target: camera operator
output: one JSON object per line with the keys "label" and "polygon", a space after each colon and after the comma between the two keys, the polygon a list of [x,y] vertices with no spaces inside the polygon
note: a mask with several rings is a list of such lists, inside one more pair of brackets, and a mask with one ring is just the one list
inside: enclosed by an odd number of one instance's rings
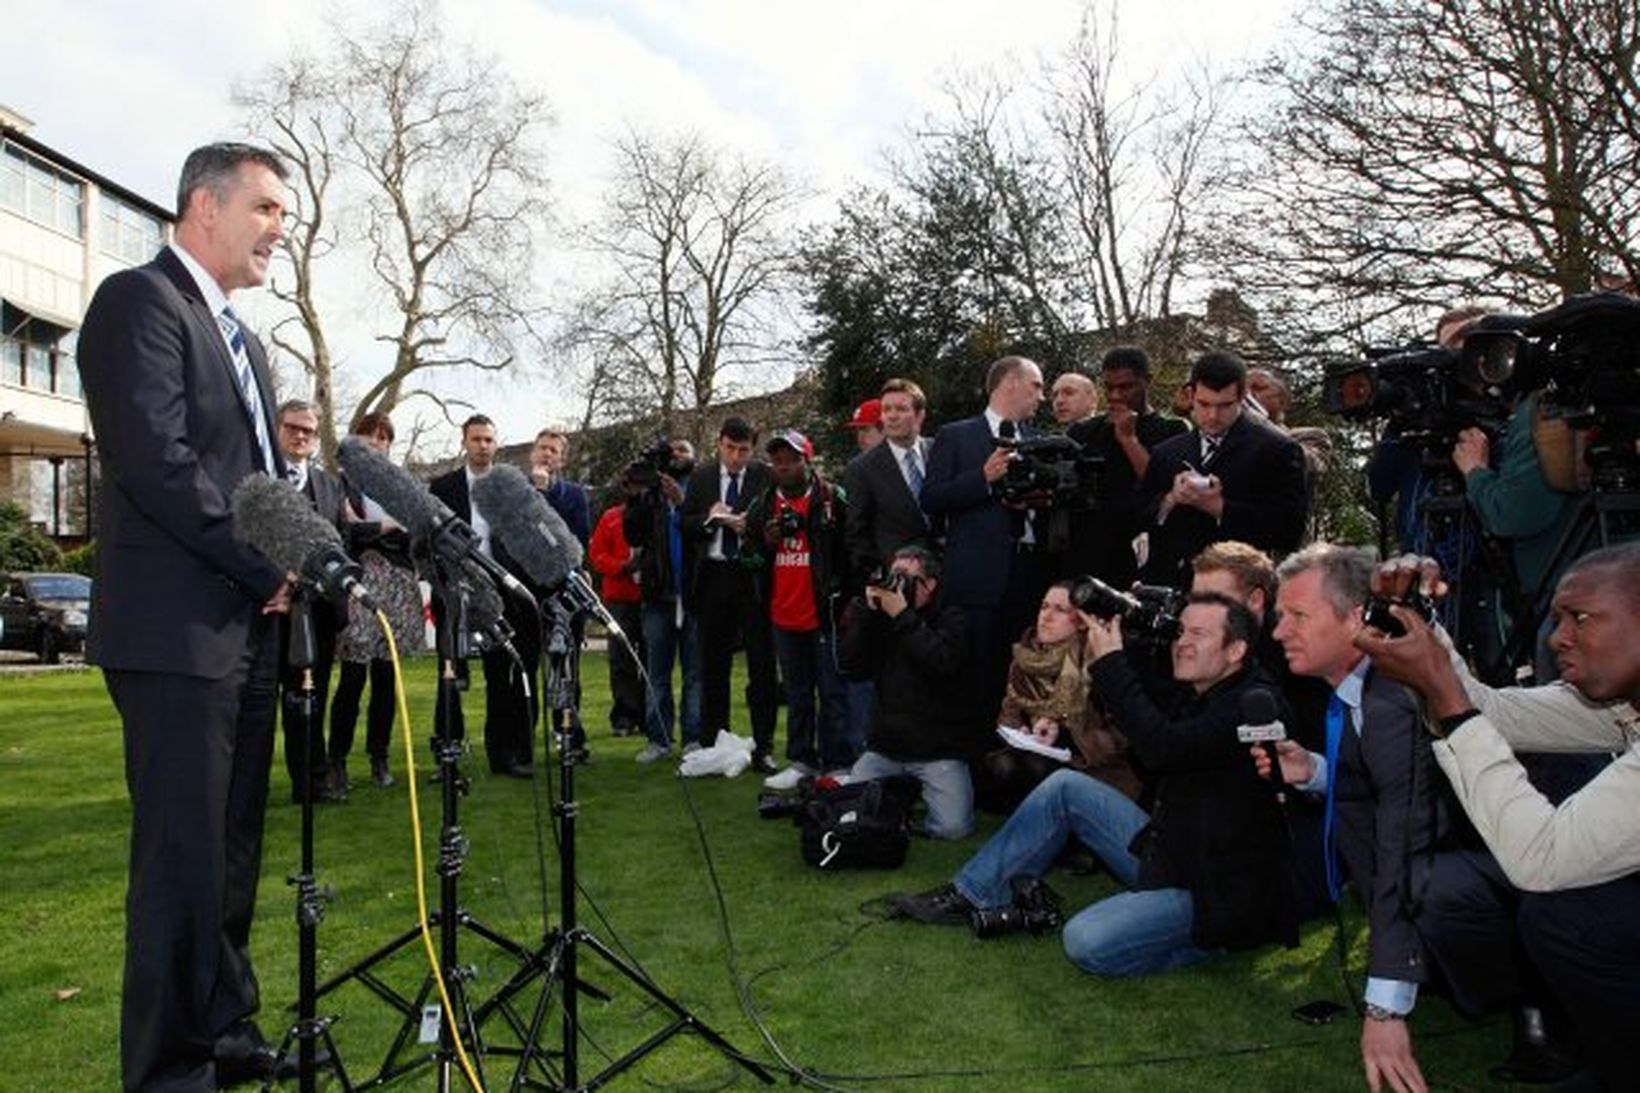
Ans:
{"label": "camera operator", "polygon": [[1284,880],[1286,844],[1279,804],[1267,785],[1261,782],[1238,739],[1242,697],[1253,688],[1274,689],[1250,658],[1257,627],[1247,608],[1225,596],[1193,596],[1180,616],[1181,630],[1171,649],[1177,694],[1164,711],[1149,698],[1123,652],[1123,626],[1118,620],[1084,615],[1094,687],[1128,739],[1134,758],[1157,778],[1154,809],[1148,813],[1110,784],[1068,770],[1055,773],[1035,789],[990,840],[959,872],[952,884],[895,901],[900,915],[931,923],[967,923],[975,910],[1008,905],[1016,877],[1040,877],[1072,835],[1093,850],[1115,878],[1130,889],[1085,908],[1064,924],[1063,941],[1068,957],[1085,972],[1110,976],[1154,973],[1199,962],[1221,950],[1253,948],[1274,940],[1297,943]]}
{"label": "camera operator", "polygon": [[[1430,749],[1419,731],[1415,696],[1376,667],[1356,644],[1363,625],[1372,560],[1366,551],[1321,542],[1292,555],[1279,568],[1277,637],[1295,674],[1323,678],[1334,689],[1327,711],[1326,756],[1315,755],[1291,740],[1275,745],[1286,784],[1325,800],[1322,852],[1331,896],[1337,901],[1346,871],[1366,910],[1370,938],[1360,1048],[1369,1086],[1413,1093],[1427,1089],[1417,1061],[1408,1021],[1423,985],[1440,984],[1460,1011],[1474,1016],[1513,1002],[1517,1006],[1517,1045],[1507,1077],[1553,1076],[1560,1061],[1544,1039],[1542,1014],[1524,1007],[1524,996],[1542,997],[1516,959],[1512,936],[1513,894],[1501,870],[1441,791]],[[1255,758],[1264,772],[1270,768],[1263,746],[1254,746]]]}
{"label": "camera operator", "polygon": [[844,672],[854,678],[870,678],[875,684],[865,749],[849,773],[854,781],[909,774],[920,782],[927,811],[922,830],[933,838],[958,839],[971,833],[974,820],[974,797],[970,772],[962,746],[965,703],[960,682],[968,660],[966,620],[960,608],[945,602],[940,593],[940,564],[926,548],[914,545],[896,550],[885,579],[873,579],[845,608],[839,634],[839,659]]}
{"label": "camera operator", "polygon": [[[681,482],[687,482],[694,468],[694,447],[682,438],[656,444],[625,472],[638,489],[626,499],[622,528],[638,562],[635,573],[640,590],[644,665],[650,682],[645,704],[644,729],[648,744],[636,756],[638,762],[651,763],[671,755],[675,714],[685,750],[701,745],[701,691],[695,619],[683,606],[685,556],[679,512],[685,496]],[[673,703],[672,678],[674,662],[680,665],[681,685],[678,708]]]}
{"label": "camera operator", "polygon": [[1082,444],[1087,455],[1103,459],[1098,502],[1090,511],[1072,514],[1071,544],[1064,573],[1091,574],[1119,588],[1128,587],[1138,574],[1132,543],[1140,528],[1141,495],[1137,489],[1148,467],[1151,452],[1164,441],[1187,432],[1186,423],[1154,411],[1147,400],[1152,371],[1147,353],[1137,346],[1120,346],[1105,352],[1098,368],[1107,408],[1105,413],[1067,427],[1067,435]]}
{"label": "camera operator", "polygon": [[635,655],[619,642],[609,641],[607,655],[611,701],[610,722],[613,737],[637,734],[645,721],[647,705],[642,675],[642,594],[636,578],[642,562],[642,554],[631,549],[623,530],[626,506],[646,491],[642,480],[629,465],[617,481],[618,498],[603,511],[594,527],[586,553],[588,565],[599,576],[599,594],[607,610],[626,633],[634,635],[639,644]]}
{"label": "camera operator", "polygon": [[[1560,682],[1524,689],[1493,689],[1476,681],[1441,632],[1401,605],[1390,609],[1407,633],[1400,638],[1369,631],[1355,639],[1385,673],[1413,687],[1426,700],[1434,754],[1460,803],[1513,884],[1523,891],[1517,926],[1527,952],[1573,1020],[1588,1068],[1572,1089],[1632,1089],[1640,1064],[1640,834],[1640,648],[1633,636],[1640,614],[1640,545],[1630,543],[1595,551],[1572,563],[1553,594],[1550,644],[1561,670]],[[1532,786],[1515,753],[1535,751],[1621,753],[1603,772],[1556,807]],[[1444,592],[1435,562],[1417,558],[1410,563],[1381,566],[1372,576],[1374,591],[1398,601],[1415,589],[1436,597]]]}

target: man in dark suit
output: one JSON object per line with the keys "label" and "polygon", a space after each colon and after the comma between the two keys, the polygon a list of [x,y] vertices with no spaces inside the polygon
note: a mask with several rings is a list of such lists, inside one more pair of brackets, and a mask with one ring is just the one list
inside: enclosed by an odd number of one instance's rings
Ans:
{"label": "man in dark suit", "polygon": [[1188,427],[1179,419],[1165,416],[1152,409],[1147,399],[1151,373],[1148,355],[1140,347],[1120,346],[1109,351],[1102,357],[1098,371],[1107,406],[1106,413],[1067,426],[1066,434],[1083,445],[1086,454],[1103,458],[1097,505],[1089,511],[1070,514],[1070,549],[1066,553],[1065,576],[1093,575],[1118,588],[1127,588],[1138,574],[1132,542],[1140,530],[1142,499],[1139,489],[1153,452],[1163,441],[1186,432]]}
{"label": "man in dark suit", "polygon": [[1299,547],[1310,506],[1303,451],[1295,441],[1257,416],[1244,413],[1246,367],[1235,355],[1215,352],[1202,355],[1193,365],[1190,376],[1192,431],[1163,442],[1152,451],[1141,490],[1145,497],[1143,529],[1148,532],[1148,559],[1140,569],[1145,581],[1187,587],[1190,560],[1210,543],[1230,539],[1246,542],[1278,558]]}
{"label": "man in dark suit", "polygon": [[[491,772],[524,779],[533,775],[533,734],[539,707],[533,690],[526,695],[525,678],[505,649],[489,649],[482,656],[485,684],[485,708],[484,747]],[[489,524],[471,504],[470,484],[492,470],[497,440],[493,421],[483,414],[474,414],[462,424],[464,465],[429,481],[429,491],[472,527],[478,539],[479,549],[523,581],[523,571],[508,558],[504,549],[491,539]],[[505,618],[514,631],[513,645],[527,672],[540,662],[540,624],[528,607],[518,603],[516,597],[505,596]],[[464,739],[465,723],[458,692],[452,707],[448,736],[453,739]],[[436,710],[441,728],[446,706],[441,702]]]}
{"label": "man in dark suit", "polygon": [[1006,473],[1011,454],[997,440],[1031,435],[1029,422],[1043,399],[1043,378],[1037,363],[1014,355],[997,360],[989,368],[986,381],[987,405],[982,414],[941,427],[929,452],[927,478],[920,499],[927,515],[946,520],[945,596],[968,616],[971,648],[973,715],[969,747],[977,753],[990,739],[1005,680],[1010,646],[1032,619],[1047,582],[1033,511],[1005,504],[994,494],[995,486]]}
{"label": "man in dark suit", "polygon": [[884,383],[879,401],[883,441],[853,458],[844,471],[843,482],[849,505],[846,536],[851,568],[860,579],[877,567],[890,564],[898,550],[907,545],[928,545],[932,535],[931,521],[921,509],[919,498],[926,476],[931,442],[920,435],[927,404],[921,388],[910,380],[895,378]]}
{"label": "man in dark suit", "polygon": [[78,360],[101,463],[97,555],[87,659],[100,666],[122,722],[132,817],[121,1035],[124,1089],[204,1091],[271,1072],[273,1053],[251,1020],[260,1002],[249,950],[274,731],[277,652],[272,618],[289,607],[288,576],[234,536],[229,496],[246,474],[284,472],[273,438],[273,389],[262,347],[228,306],[228,293],[264,282],[286,208],[285,167],[273,154],[249,145],[221,144],[195,150],[182,167],[174,241],[150,263],[106,278],[91,301],[79,339]]}
{"label": "man in dark suit", "polygon": [[768,611],[758,573],[741,562],[741,550],[747,530],[744,513],[751,502],[769,489],[772,479],[767,465],[751,458],[757,435],[749,423],[736,416],[724,420],[716,442],[716,457],[700,464],[689,476],[679,514],[684,551],[684,607],[695,616],[700,660],[702,738],[710,744],[719,732],[731,728],[729,689],[734,642],[738,634],[744,646],[748,673],[747,700],[754,741],[753,769],[762,774],[774,774],[778,768],[772,756],[777,714],[776,669]]}
{"label": "man in dark suit", "polygon": [[[281,640],[281,700],[285,765],[291,781],[293,802],[300,803],[308,795],[325,802],[344,800],[348,789],[344,760],[328,763],[324,716],[339,626],[336,612],[324,597],[315,597],[310,609],[315,640],[310,713],[302,711],[304,669],[290,667],[286,662],[289,640]],[[318,419],[312,404],[294,398],[281,404],[276,413],[278,446],[285,462],[285,478],[306,498],[318,514],[341,529],[344,500],[340,479],[312,462],[317,447]]]}
{"label": "man in dark suit", "polygon": [[[1324,678],[1334,690],[1327,714],[1327,754],[1320,757],[1287,740],[1278,746],[1284,777],[1295,787],[1326,799],[1323,846],[1329,885],[1336,900],[1346,873],[1367,910],[1369,945],[1361,1051],[1369,1083],[1405,1091],[1425,1088],[1407,1023],[1422,985],[1439,985],[1461,1011],[1473,1016],[1544,993],[1518,952],[1513,929],[1519,896],[1463,817],[1439,776],[1411,691],[1378,673],[1353,642],[1360,629],[1373,561],[1367,551],[1316,543],[1286,560],[1279,568],[1277,637],[1295,674]],[[1542,1038],[1542,1017],[1517,1024],[1517,1031]]]}

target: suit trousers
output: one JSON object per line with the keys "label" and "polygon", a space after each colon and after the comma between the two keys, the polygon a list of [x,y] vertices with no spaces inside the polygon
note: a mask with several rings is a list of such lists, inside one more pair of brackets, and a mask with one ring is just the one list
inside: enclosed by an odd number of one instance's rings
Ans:
{"label": "suit trousers", "polygon": [[[538,687],[529,686],[527,701],[525,679],[513,657],[504,650],[488,650],[481,655],[485,688],[485,721],[483,733],[486,758],[492,771],[500,771],[516,764],[532,763],[534,728],[540,708]],[[509,597],[504,615],[514,631],[512,642],[519,659],[534,681],[540,681],[541,627],[535,615]],[[458,688],[450,698],[447,727],[445,702],[441,699],[435,713],[435,731],[455,741],[465,740],[466,732],[461,692]],[[470,678],[465,663],[458,663],[456,675],[459,682]]]}
{"label": "suit trousers", "polygon": [[132,811],[121,1037],[122,1072],[126,1090],[214,1090],[213,1045],[218,1036],[256,1011],[260,996],[248,949],[255,905],[273,742],[277,676],[275,626],[263,616],[252,624],[243,654],[227,677],[212,679],[169,673],[106,670],[105,682],[123,724],[126,776]]}
{"label": "suit trousers", "polygon": [[746,696],[755,749],[760,756],[772,753],[777,717],[776,669],[771,627],[766,610],[757,595],[753,573],[737,563],[702,559],[696,580],[691,608],[696,620],[702,680],[701,709],[703,740],[714,741],[718,732],[730,728],[730,677],[735,640],[738,635],[745,649],[748,680]]}

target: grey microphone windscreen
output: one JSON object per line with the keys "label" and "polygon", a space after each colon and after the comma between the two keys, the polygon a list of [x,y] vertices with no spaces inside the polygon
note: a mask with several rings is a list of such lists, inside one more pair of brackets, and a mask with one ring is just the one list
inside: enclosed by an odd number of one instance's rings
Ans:
{"label": "grey microphone windscreen", "polygon": [[342,542],[337,529],[319,515],[303,495],[286,483],[258,473],[246,477],[235,490],[232,500],[236,535],[286,572],[301,573],[309,557],[319,548],[330,546],[341,548]]}
{"label": "grey microphone windscreen", "polygon": [[450,513],[449,508],[406,471],[372,448],[361,437],[349,436],[338,445],[338,461],[349,481],[378,504],[407,530],[413,539],[425,539]]}
{"label": "grey microphone windscreen", "polygon": [[545,498],[517,468],[508,464],[496,464],[488,473],[474,481],[471,490],[472,503],[484,518],[508,555],[523,568],[539,588],[554,589],[559,588],[570,572],[580,566],[582,559],[581,545]]}

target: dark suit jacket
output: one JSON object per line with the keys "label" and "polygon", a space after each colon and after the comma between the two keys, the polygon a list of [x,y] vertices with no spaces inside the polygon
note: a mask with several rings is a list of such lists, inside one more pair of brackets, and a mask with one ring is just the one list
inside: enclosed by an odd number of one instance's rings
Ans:
{"label": "dark suit jacket", "polygon": [[946,544],[942,585],[947,598],[955,604],[988,607],[1002,603],[1015,549],[1012,511],[997,501],[983,475],[983,464],[995,448],[995,440],[983,414],[948,424],[940,429],[929,453],[926,478],[920,502],[926,515],[946,520]]}
{"label": "dark suit jacket", "polygon": [[565,522],[566,526],[579,542],[584,551],[588,544],[592,527],[589,502],[585,488],[581,485],[558,477],[547,489],[540,491],[549,504]]}
{"label": "dark suit jacket", "polygon": [[[907,485],[899,464],[900,452],[885,440],[870,450],[856,456],[846,467],[842,480],[849,505],[846,536],[851,565],[857,577],[864,578],[876,565],[887,564],[898,549],[912,543],[926,544],[932,537],[931,523]],[[926,475],[931,441],[920,437],[917,444]]]}
{"label": "dark suit jacket", "polygon": [[1419,723],[1415,697],[1406,687],[1369,671],[1363,693],[1363,730],[1359,736],[1347,725],[1341,741],[1335,795],[1339,850],[1367,912],[1369,928],[1369,976],[1423,983],[1428,975],[1426,952],[1415,924],[1412,906],[1424,888],[1434,846],[1450,839],[1451,811],[1441,799],[1444,782]]}
{"label": "dark suit jacket", "polygon": [[[228,674],[244,654],[249,626],[283,581],[283,572],[234,536],[230,496],[243,477],[260,470],[260,456],[228,350],[215,319],[185,265],[167,248],[147,265],[113,274],[98,287],[80,333],[77,357],[102,467],[88,660],[107,669],[176,673],[218,679]],[[247,351],[255,373],[270,442],[275,435],[272,410],[276,402],[262,346],[247,329]],[[166,639],[155,640],[154,618],[166,619]],[[276,448],[274,474],[284,473]]]}
{"label": "dark suit jacket", "polygon": [[1171,490],[1176,474],[1188,468],[1201,469],[1199,432],[1192,430],[1163,442],[1153,450],[1142,488],[1146,501],[1142,528],[1149,531],[1149,559],[1142,572],[1147,581],[1187,586],[1189,561],[1210,543],[1229,540],[1244,541],[1278,558],[1299,547],[1305,529],[1310,499],[1302,448],[1285,433],[1244,411],[1226,434],[1212,464],[1204,470],[1221,480],[1225,504],[1219,521],[1192,507],[1176,507],[1161,526],[1154,522],[1161,499]]}
{"label": "dark suit jacket", "polygon": [[[681,589],[686,608],[692,605],[697,577],[716,527],[706,523],[706,517],[712,506],[722,499],[720,495],[720,461],[713,457],[696,467],[685,484],[685,495],[679,510],[680,529],[683,541],[683,577]],[[743,512],[772,485],[772,476],[766,464],[752,459],[743,471],[736,512]],[[747,535],[756,535],[760,530],[748,526]]]}

